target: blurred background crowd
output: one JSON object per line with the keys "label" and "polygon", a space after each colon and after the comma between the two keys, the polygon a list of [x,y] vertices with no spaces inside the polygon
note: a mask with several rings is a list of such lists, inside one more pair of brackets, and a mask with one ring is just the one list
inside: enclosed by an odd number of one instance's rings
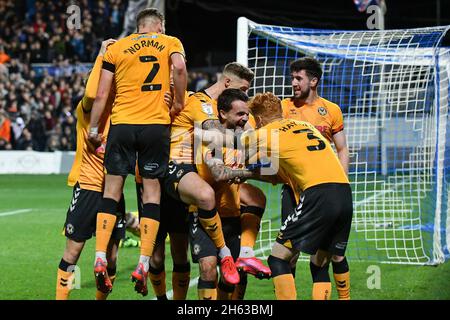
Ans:
{"label": "blurred background crowd", "polygon": [[[238,17],[245,16],[261,23],[336,30],[356,30],[367,29],[368,13],[358,7],[362,4],[381,2],[374,0],[351,0],[341,1],[329,0],[307,1],[279,0],[274,8],[273,0],[258,0],[256,8],[253,0],[46,0],[0,0],[0,150],[34,150],[39,151],[76,150],[76,120],[73,111],[84,92],[84,80],[94,61],[102,40],[109,38],[119,38],[134,32],[135,13],[146,7],[156,7],[166,14],[166,33],[179,37],[183,43],[187,56],[189,74],[188,91],[198,91],[214,82],[218,72],[226,63],[234,60],[236,56],[236,22]],[[450,24],[450,1],[443,0],[427,1],[391,0],[385,18],[386,28],[390,29]],[[75,12],[80,18],[76,27],[71,27],[76,21],[73,17]],[[75,5],[79,11],[71,11]],[[403,14],[406,7],[409,14]]]}
{"label": "blurred background crowd", "polygon": [[[92,1],[86,0],[76,2],[80,8],[83,19],[80,29],[71,29],[66,26],[69,15],[66,11],[71,1],[24,1],[0,0],[0,85],[0,150],[70,151],[76,149],[76,128],[75,107],[84,94],[84,81],[87,73],[98,52],[102,40],[109,38],[118,38],[123,30],[124,17],[128,4],[127,0]],[[209,85],[214,79],[215,75],[207,72],[190,70],[188,90],[197,91]]]}

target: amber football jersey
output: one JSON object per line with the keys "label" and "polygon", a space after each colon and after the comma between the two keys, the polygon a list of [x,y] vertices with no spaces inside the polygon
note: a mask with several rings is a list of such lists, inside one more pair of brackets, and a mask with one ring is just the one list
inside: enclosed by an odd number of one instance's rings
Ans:
{"label": "amber football jersey", "polygon": [[[350,183],[341,165],[330,144],[320,133],[314,126],[309,123],[290,119],[282,119],[284,120],[275,121],[255,131],[246,132],[242,137],[242,142],[248,145],[248,141],[252,141],[257,144],[260,155],[267,155],[275,169],[278,165],[283,174],[279,174],[285,183],[292,184],[297,191],[301,192],[310,187],[324,183]],[[256,136],[249,139],[247,135],[252,135]],[[291,180],[286,182],[286,175]],[[250,148],[256,148],[253,144]]]}
{"label": "amber football jersey", "polygon": [[184,50],[182,44],[177,38],[157,33],[149,33],[139,34],[135,33],[118,41],[109,47],[104,59],[103,68],[114,73],[116,95],[111,118],[113,124],[170,124],[169,108],[164,101],[164,93],[170,90],[170,79],[171,55],[178,52],[184,56]]}
{"label": "amber football jersey", "polygon": [[207,120],[217,120],[217,105],[215,100],[210,97],[203,91],[201,91],[190,95],[186,100],[184,109],[174,119],[171,126],[171,136],[170,159],[178,163],[194,164],[194,157],[201,157],[201,144],[199,141],[198,150],[194,150],[194,129],[196,126],[200,129],[203,122]]}
{"label": "amber football jersey", "polygon": [[[97,58],[86,86],[85,95],[82,100],[78,103],[76,110],[77,123],[76,127],[77,133],[77,144],[75,158],[70,172],[68,178],[68,185],[73,186],[78,182],[82,189],[103,192],[104,176],[103,159],[104,153],[97,153],[89,149],[87,140],[90,120],[90,110],[92,106],[93,100],[88,98],[88,96],[94,97],[98,87],[102,62],[102,58]],[[112,101],[110,96],[105,111],[101,117],[99,124],[99,131],[105,139],[108,134],[110,122],[109,120]]]}
{"label": "amber football jersey", "polygon": [[311,104],[306,104],[300,107],[296,107],[292,98],[286,98],[282,100],[283,117],[287,119],[292,119],[309,122],[315,126],[328,141],[332,141],[333,135],[343,130],[344,128],[342,111],[339,106],[321,97],[320,97]]}

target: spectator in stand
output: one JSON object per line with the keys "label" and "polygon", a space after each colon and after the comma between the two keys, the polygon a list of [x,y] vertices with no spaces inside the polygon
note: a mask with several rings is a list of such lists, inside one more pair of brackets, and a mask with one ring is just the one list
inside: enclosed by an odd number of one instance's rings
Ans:
{"label": "spectator in stand", "polygon": [[2,108],[0,111],[0,150],[9,150],[12,148],[11,145],[11,122],[6,113]]}

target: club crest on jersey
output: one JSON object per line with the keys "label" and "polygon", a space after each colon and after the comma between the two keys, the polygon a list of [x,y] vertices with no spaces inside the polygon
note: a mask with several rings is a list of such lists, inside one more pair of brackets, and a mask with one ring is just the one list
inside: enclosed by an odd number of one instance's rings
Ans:
{"label": "club crest on jersey", "polygon": [[202,111],[208,115],[209,116],[213,116],[214,114],[212,105],[209,103],[203,103],[201,105],[202,107]]}
{"label": "club crest on jersey", "polygon": [[327,110],[323,107],[319,107],[318,109],[318,113],[322,116],[325,116],[327,114]]}

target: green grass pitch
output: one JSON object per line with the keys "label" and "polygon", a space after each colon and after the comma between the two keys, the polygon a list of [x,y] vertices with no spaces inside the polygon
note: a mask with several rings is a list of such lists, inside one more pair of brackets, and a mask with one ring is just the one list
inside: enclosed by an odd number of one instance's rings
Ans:
{"label": "green grass pitch", "polygon": [[[66,175],[0,175],[0,300],[54,300],[56,271],[65,246],[65,239],[61,234],[66,212],[72,194],[71,188],[66,186]],[[436,267],[411,265],[382,264],[375,262],[361,262],[350,259],[352,295],[352,299],[378,300],[383,299],[450,299],[450,263],[445,263]],[[110,299],[127,300],[153,299],[152,291],[144,298],[134,292],[132,283],[129,278],[138,258],[139,252],[138,248],[122,248],[119,254],[118,276]],[[95,287],[92,269],[94,257],[94,240],[89,240],[86,245],[79,262],[80,272],[80,289],[71,291],[71,299],[92,300],[95,295]],[[259,280],[249,277],[246,298],[250,300],[275,299],[271,280]],[[296,281],[299,299],[311,299],[311,283],[308,262],[298,262]],[[135,191],[132,177],[128,177],[125,191],[128,210],[136,210]],[[168,291],[171,289],[171,254],[167,254],[166,267]],[[197,296],[195,284],[189,290],[187,299],[194,300]],[[197,265],[192,265],[191,279],[196,279],[198,275]],[[373,270],[378,267],[380,272],[379,282],[375,281]],[[274,197],[269,197],[269,206],[272,202]],[[333,291],[332,298],[336,299],[337,294]]]}

